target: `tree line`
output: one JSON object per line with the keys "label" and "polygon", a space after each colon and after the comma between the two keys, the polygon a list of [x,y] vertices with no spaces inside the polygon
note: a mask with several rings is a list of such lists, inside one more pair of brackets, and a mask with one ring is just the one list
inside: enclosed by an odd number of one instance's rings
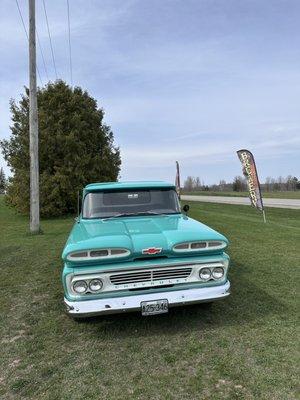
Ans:
{"label": "tree line", "polygon": [[[184,190],[188,192],[193,191],[214,191],[227,192],[232,191],[239,192],[243,192],[248,190],[247,183],[246,179],[241,176],[235,176],[232,182],[227,182],[224,180],[220,180],[219,184],[206,185],[203,180],[198,177],[188,176],[184,183]],[[281,176],[277,178],[267,177],[264,183],[261,183],[261,189],[266,192],[283,191],[293,191],[300,190],[300,180],[296,177],[289,174],[286,178]]]}

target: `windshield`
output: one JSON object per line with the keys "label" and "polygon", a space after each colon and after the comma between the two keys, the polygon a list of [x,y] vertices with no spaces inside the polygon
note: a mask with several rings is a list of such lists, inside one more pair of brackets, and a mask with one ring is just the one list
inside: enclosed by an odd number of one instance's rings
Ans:
{"label": "windshield", "polygon": [[173,214],[180,213],[180,208],[177,193],[172,189],[162,189],[146,189],[114,191],[92,192],[88,193],[84,198],[83,211],[83,218],[102,218],[128,216],[140,215]]}

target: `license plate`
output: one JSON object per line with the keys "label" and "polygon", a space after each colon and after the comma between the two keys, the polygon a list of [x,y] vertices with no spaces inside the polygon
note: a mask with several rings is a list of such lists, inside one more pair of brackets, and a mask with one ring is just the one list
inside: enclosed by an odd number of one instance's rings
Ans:
{"label": "license plate", "polygon": [[141,302],[141,311],[143,316],[166,313],[168,312],[168,300],[166,299],[161,299],[163,300],[158,300]]}

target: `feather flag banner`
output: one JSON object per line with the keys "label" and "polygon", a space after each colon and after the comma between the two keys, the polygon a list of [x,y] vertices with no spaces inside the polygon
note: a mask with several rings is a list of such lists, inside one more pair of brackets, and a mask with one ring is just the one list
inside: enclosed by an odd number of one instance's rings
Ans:
{"label": "feather flag banner", "polygon": [[241,162],[242,166],[243,174],[247,181],[249,191],[249,195],[251,203],[254,207],[263,213],[264,222],[266,223],[265,214],[259,181],[255,162],[253,154],[249,150],[243,149],[236,152]]}

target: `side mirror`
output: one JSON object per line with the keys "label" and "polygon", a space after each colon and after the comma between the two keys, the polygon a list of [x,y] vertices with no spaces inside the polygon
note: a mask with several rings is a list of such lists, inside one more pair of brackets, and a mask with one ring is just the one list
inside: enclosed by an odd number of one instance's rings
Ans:
{"label": "side mirror", "polygon": [[189,205],[184,205],[183,207],[183,211],[186,213],[188,213],[189,209],[190,209]]}

